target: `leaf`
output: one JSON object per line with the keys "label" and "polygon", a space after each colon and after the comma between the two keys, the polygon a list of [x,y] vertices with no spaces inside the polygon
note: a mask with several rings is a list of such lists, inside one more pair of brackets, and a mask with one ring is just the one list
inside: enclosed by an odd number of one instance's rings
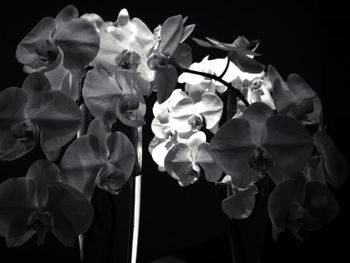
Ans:
{"label": "leaf", "polygon": [[310,160],[313,149],[312,136],[299,122],[290,117],[277,115],[269,118],[266,123],[266,138],[263,142],[263,145],[271,156],[275,166],[284,171],[297,171],[304,168],[309,160]]}
{"label": "leaf", "polygon": [[157,99],[158,103],[162,103],[169,98],[177,84],[177,81],[178,75],[175,67],[171,65],[167,65],[169,66],[164,69],[165,70],[157,71],[154,84],[155,88],[157,91]]}
{"label": "leaf", "polygon": [[24,91],[21,89],[13,87],[14,88],[7,88],[0,92],[0,160],[9,161],[14,160],[24,155],[33,149],[37,143],[35,135],[36,130],[32,130],[33,126],[29,121],[25,121],[25,109],[27,101],[27,97]]}
{"label": "leaf", "polygon": [[181,15],[176,15],[178,16],[173,16],[168,18],[162,25],[161,30],[161,41],[159,49],[159,51],[168,57],[171,57],[178,45],[181,41],[183,36],[184,31],[183,20]]}
{"label": "leaf", "polygon": [[66,25],[62,27],[57,28],[53,36],[55,43],[62,49],[64,54],[63,63],[64,67],[68,69],[74,69],[84,67],[88,65],[96,56],[99,50],[100,39],[93,25],[84,19],[74,19]]}
{"label": "leaf", "polygon": [[249,132],[250,128],[249,122],[247,120],[240,118],[236,118],[228,121],[223,125],[219,129],[215,134],[210,143],[210,148],[212,156],[216,164],[227,174],[231,175],[233,184],[237,187],[241,188],[245,188],[253,182],[257,180],[259,177],[257,172],[251,168],[248,161],[256,148],[256,144],[252,140]]}
{"label": "leaf", "polygon": [[106,72],[102,70],[92,69],[94,70],[89,71],[84,82],[84,86],[82,91],[83,97],[87,107],[91,113],[94,117],[99,118],[103,120],[105,124],[109,125],[114,123],[117,119],[116,114],[116,107],[118,99],[121,97],[122,93],[121,89],[114,78],[108,76]]}
{"label": "leaf", "polygon": [[28,229],[28,221],[32,211],[36,208],[34,200],[35,190],[35,183],[30,179],[21,177],[23,178],[11,178],[7,180],[0,184],[0,235],[7,238],[19,238],[25,234]]}
{"label": "leaf", "polygon": [[68,5],[62,9],[56,17],[55,19],[56,27],[59,28],[66,25],[67,24],[78,17],[79,16],[78,11],[73,5]]}
{"label": "leaf", "polygon": [[52,42],[52,35],[55,29],[55,23],[54,19],[50,17],[46,17],[39,22],[31,31],[20,43],[17,47],[16,52],[16,58],[20,63],[25,65],[29,65],[37,69],[43,68],[48,70],[53,63],[57,60],[59,52],[57,47]]}
{"label": "leaf", "polygon": [[189,45],[184,43],[180,43],[177,47],[175,51],[172,56],[172,59],[176,61],[181,67],[185,68],[189,68],[192,63],[192,49]]}
{"label": "leaf", "polygon": [[348,162],[346,158],[337,148],[333,141],[326,132],[319,131],[314,134],[314,143],[316,147],[318,152],[323,156],[323,161],[325,169],[325,176],[328,182],[334,187],[339,187],[348,179],[349,171]]}
{"label": "leaf", "polygon": [[79,129],[80,129],[82,116],[78,107],[72,99],[64,93],[60,91],[51,91],[44,94],[41,98],[40,108],[36,109],[33,109],[29,112],[31,120],[41,128],[41,134],[40,143],[44,152],[46,151],[51,152],[57,150],[68,143],[76,134]]}
{"label": "leaf", "polygon": [[66,151],[61,161],[60,165],[64,183],[68,184],[81,192],[90,200],[94,191],[95,179],[101,167],[102,167],[107,163],[108,153],[106,147],[101,146],[98,138],[93,135],[84,135],[73,142]]}
{"label": "leaf", "polygon": [[228,55],[228,57],[241,71],[251,73],[260,73],[265,70],[265,66],[259,62],[249,57],[245,54],[243,54],[237,50],[231,50]]}
{"label": "leaf", "polygon": [[253,210],[255,205],[255,196],[258,192],[258,189],[253,183],[246,188],[242,189],[235,189],[233,194],[222,201],[222,208],[225,213],[229,218],[240,219],[245,219],[249,217]]}
{"label": "leaf", "polygon": [[64,246],[73,246],[76,237],[81,234],[87,231],[91,224],[93,219],[93,209],[89,201],[78,191],[68,185],[62,184],[54,184],[49,187],[49,197],[47,205],[47,209],[54,219],[52,231]]}

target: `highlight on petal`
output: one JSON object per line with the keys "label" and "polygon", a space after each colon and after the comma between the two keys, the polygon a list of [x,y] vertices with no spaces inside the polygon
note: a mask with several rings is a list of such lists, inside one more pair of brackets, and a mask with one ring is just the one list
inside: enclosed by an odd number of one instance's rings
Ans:
{"label": "highlight on petal", "polygon": [[182,133],[183,132],[188,132],[192,130],[192,127],[188,120],[191,116],[195,114],[195,110],[193,101],[189,98],[189,97],[185,96],[183,98],[176,102],[176,103],[172,108],[169,113],[169,122],[172,128]]}
{"label": "highlight on petal", "polygon": [[94,190],[95,180],[99,170],[107,163],[108,157],[108,153],[106,147],[101,146],[98,138],[93,135],[84,135],[73,142],[66,151],[60,163],[64,183],[68,184],[81,192],[90,200]]}
{"label": "highlight on petal", "polygon": [[210,130],[211,129],[215,127],[219,122],[221,118],[223,109],[223,103],[219,97],[216,94],[208,92],[203,94],[200,101],[195,104],[194,105],[196,112],[200,113],[203,117],[205,120],[206,128]]}
{"label": "highlight on petal", "polygon": [[84,67],[88,65],[96,56],[99,50],[100,39],[93,25],[84,19],[74,19],[66,25],[58,28],[54,33],[53,38],[56,44],[63,50],[64,56],[63,65],[68,69],[74,69]]}
{"label": "highlight on petal", "polygon": [[105,123],[109,125],[114,123],[117,119],[116,114],[116,107],[118,99],[122,96],[122,91],[115,79],[107,75],[106,71],[94,69],[89,71],[84,82],[83,93],[84,100],[91,114],[97,118],[101,118]]}
{"label": "highlight on petal", "polygon": [[177,180],[181,186],[186,186],[195,182],[196,182],[199,176],[199,171],[195,171],[193,168],[192,161],[190,155],[190,150],[189,146],[183,143],[177,143],[169,150],[165,158],[164,162],[166,170],[170,176]]}
{"label": "highlight on petal", "polygon": [[324,166],[325,170],[325,176],[328,182],[334,187],[340,187],[347,179],[349,175],[349,169],[348,162],[346,158],[337,148],[335,144],[332,139],[328,135],[328,134],[322,131],[319,131],[314,134],[314,143],[318,151],[322,156],[322,162]]}
{"label": "highlight on petal", "polygon": [[229,218],[238,219],[245,219],[249,217],[253,210],[255,205],[255,196],[258,192],[258,188],[254,184],[250,184],[247,188],[238,189],[240,188],[234,189],[233,194],[222,201],[222,208],[225,213]]}
{"label": "highlight on petal", "polygon": [[82,116],[81,117],[81,112],[78,107],[72,99],[64,93],[60,91],[51,91],[45,93],[41,98],[40,108],[33,109],[29,112],[31,120],[37,124],[41,129],[41,135],[40,140],[41,146],[44,152],[51,152],[60,148],[69,142],[76,134],[80,128]]}

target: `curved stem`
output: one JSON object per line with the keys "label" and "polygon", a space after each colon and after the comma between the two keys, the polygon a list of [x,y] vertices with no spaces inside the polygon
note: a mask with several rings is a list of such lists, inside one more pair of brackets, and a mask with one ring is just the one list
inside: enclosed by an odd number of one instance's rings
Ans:
{"label": "curved stem", "polygon": [[219,78],[223,78],[223,77],[226,73],[229,67],[230,61],[228,57],[227,58],[227,62],[224,70],[219,77]]}
{"label": "curved stem", "polygon": [[172,60],[169,60],[169,62],[173,65],[181,72],[183,72],[198,75],[211,79],[212,79],[221,83],[227,87],[229,89],[225,92],[233,92],[238,98],[242,100],[244,104],[248,107],[249,105],[249,103],[241,92],[235,88],[229,83],[225,81],[220,77],[207,73],[193,70],[184,68],[179,65],[179,64]]}

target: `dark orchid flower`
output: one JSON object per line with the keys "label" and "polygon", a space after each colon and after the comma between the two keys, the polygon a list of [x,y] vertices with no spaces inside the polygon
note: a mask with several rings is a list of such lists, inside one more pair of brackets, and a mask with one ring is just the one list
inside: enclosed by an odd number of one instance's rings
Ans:
{"label": "dark orchid flower", "polygon": [[273,236],[274,240],[277,240],[279,233],[284,231],[287,226],[298,240],[303,240],[304,238],[305,231],[314,231],[319,229],[324,225],[331,221],[337,216],[339,208],[336,201],[326,185],[318,181],[314,181],[309,177],[305,177],[304,174],[300,173],[293,179],[287,180],[278,185],[272,192],[269,197],[268,206],[269,215],[273,225]]}
{"label": "dark orchid flower", "polygon": [[289,173],[303,169],[310,158],[313,150],[312,136],[302,125],[292,118],[287,116],[274,115],[272,109],[264,103],[256,102],[248,107],[241,117],[232,119],[219,128],[210,143],[211,152],[216,163],[226,174],[230,175],[234,186],[238,188],[245,188],[265,175],[269,174],[275,182],[281,180],[281,175],[285,171]]}
{"label": "dark orchid flower", "polygon": [[63,183],[59,169],[55,164],[45,160],[38,160],[29,167],[26,177],[15,178],[11,178],[0,184],[0,235],[6,238],[7,245],[10,247],[20,246],[29,240],[32,236],[36,234],[38,246],[43,243],[46,235],[50,230],[64,246],[73,246],[76,237],[86,231],[89,227],[93,218],[93,208],[87,199],[77,190]]}
{"label": "dark orchid flower", "polygon": [[58,90],[52,90],[46,77],[40,73],[33,73],[25,79],[22,89],[14,87],[3,90],[0,94],[0,159],[9,161],[19,158],[33,149],[39,141],[43,151],[49,159],[54,159],[54,153],[71,140],[79,129],[81,124],[81,113],[78,107],[70,97],[63,92]]}
{"label": "dark orchid flower", "polygon": [[286,83],[274,67],[270,65],[267,71],[267,75],[271,82],[272,86],[273,98],[275,102],[277,113],[290,116],[305,124],[313,124],[320,123],[322,116],[322,107],[321,102],[315,91],[297,74],[290,74],[287,79]]}
{"label": "dark orchid flower", "polygon": [[123,185],[127,182],[131,175],[134,167],[135,159],[135,150],[129,139],[121,132],[108,133],[106,128],[101,119],[95,119],[90,123],[87,135],[81,136],[70,145],[66,151],[61,161],[60,166],[62,170],[63,181],[77,189],[85,195],[90,200],[94,190],[95,184],[99,187],[111,193],[116,194],[120,191]]}
{"label": "dark orchid flower", "polygon": [[103,120],[107,126],[116,122],[118,119],[126,125],[136,127],[142,126],[145,122],[144,117],[146,111],[146,107],[142,91],[143,83],[139,78],[134,78],[134,74],[132,72],[124,71],[119,71],[112,76],[102,69],[95,68],[87,73],[83,89],[83,95],[85,103],[92,115]]}
{"label": "dark orchid flower", "polygon": [[25,65],[26,71],[47,71],[56,67],[63,58],[63,66],[68,69],[78,69],[86,66],[94,59],[98,52],[100,39],[93,25],[87,20],[82,18],[78,18],[78,12],[76,8],[72,6],[66,6],[55,18],[47,17],[40,21],[32,30],[21,42],[18,46],[16,52],[16,56],[19,62]]}

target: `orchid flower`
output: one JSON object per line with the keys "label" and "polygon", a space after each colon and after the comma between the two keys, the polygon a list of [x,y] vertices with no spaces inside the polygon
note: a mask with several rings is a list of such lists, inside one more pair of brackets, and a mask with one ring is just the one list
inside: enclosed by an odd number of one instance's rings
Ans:
{"label": "orchid flower", "polygon": [[38,245],[42,244],[48,231],[51,231],[59,240],[64,246],[73,246],[76,237],[88,230],[93,218],[93,208],[87,199],[78,191],[62,182],[59,168],[55,164],[45,160],[38,160],[29,167],[26,177],[11,178],[0,184],[0,235],[6,238],[7,245],[10,247],[20,246],[36,234]]}
{"label": "orchid flower", "polygon": [[58,90],[51,90],[50,84],[46,77],[40,73],[33,73],[25,79],[22,89],[14,87],[3,90],[0,94],[0,159],[5,160],[13,160],[19,158],[33,149],[40,140],[41,147],[48,159],[55,160],[58,151],[74,137],[80,128],[82,115],[78,107],[70,97],[63,92]]}
{"label": "orchid flower", "polygon": [[215,182],[221,177],[222,171],[215,165],[209,149],[209,145],[206,141],[206,137],[204,132],[199,131],[190,136],[186,142],[187,143],[176,143],[168,152],[165,157],[164,164],[166,170],[170,176],[177,180],[180,186],[186,186],[196,182],[201,174],[202,171],[209,182]]}
{"label": "orchid flower", "polygon": [[108,127],[118,120],[129,126],[138,127],[144,125],[144,116],[146,111],[146,107],[142,92],[143,82],[139,82],[140,79],[135,79],[133,73],[126,71],[121,71],[113,76],[108,75],[108,73],[102,69],[95,68],[87,73],[83,89],[83,97],[87,107],[93,116],[102,119]]}
{"label": "orchid flower", "polygon": [[61,161],[60,166],[62,170],[63,181],[81,192],[90,200],[94,191],[95,185],[113,194],[118,194],[122,187],[129,179],[133,170],[135,161],[135,150],[129,139],[122,132],[118,132],[109,133],[106,127],[101,119],[95,119],[90,123],[87,134],[80,137],[71,144],[66,151]]}
{"label": "orchid flower", "polygon": [[241,117],[232,119],[221,126],[212,139],[210,143],[211,150],[214,160],[223,170],[227,174],[231,175],[232,182],[235,187],[241,188],[245,188],[260,179],[264,175],[269,174],[275,182],[283,181],[283,173],[289,174],[293,171],[298,171],[304,168],[310,157],[313,149],[312,137],[304,127],[292,118],[285,116],[273,115],[272,109],[265,104],[260,102],[256,102],[248,107]]}
{"label": "orchid flower", "polygon": [[186,133],[199,130],[203,125],[203,119],[204,119],[206,128],[210,131],[215,132],[222,114],[223,103],[217,95],[211,92],[207,92],[200,87],[194,87],[194,85],[189,95],[179,89],[174,90],[169,99],[161,104],[156,102],[153,108],[153,112],[155,116],[151,126],[153,131],[157,137],[162,138],[166,137],[168,132],[172,130],[182,133]]}
{"label": "orchid flower", "polygon": [[130,19],[127,9],[122,9],[119,14],[116,23],[110,23],[106,22],[103,26],[100,26],[99,34],[101,42],[100,43],[100,50],[96,58],[96,62],[97,66],[101,67],[110,72],[114,72],[118,70],[118,68],[133,70],[137,72],[144,81],[149,82],[153,81],[154,79],[155,72],[147,67],[147,60],[156,43],[153,33],[149,29],[139,18]]}

